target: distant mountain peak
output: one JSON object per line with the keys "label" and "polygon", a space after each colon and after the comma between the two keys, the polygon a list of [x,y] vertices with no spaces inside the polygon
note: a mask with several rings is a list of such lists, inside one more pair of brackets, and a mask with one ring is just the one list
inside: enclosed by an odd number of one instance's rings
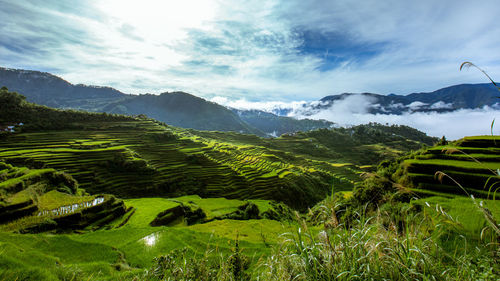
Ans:
{"label": "distant mountain peak", "polygon": [[480,108],[487,106],[495,108],[500,106],[497,98],[499,95],[498,90],[492,85],[488,83],[482,84],[462,84],[445,87],[432,92],[427,92],[413,93],[406,95],[398,95],[394,94],[384,95],[372,93],[344,93],[337,95],[330,95],[321,99],[322,104],[315,106],[310,106],[312,115],[318,110],[332,107],[338,101],[354,96],[372,97],[376,99],[373,104],[369,112],[375,114],[401,114],[408,111],[415,112],[439,112],[452,111],[460,109],[471,109]]}

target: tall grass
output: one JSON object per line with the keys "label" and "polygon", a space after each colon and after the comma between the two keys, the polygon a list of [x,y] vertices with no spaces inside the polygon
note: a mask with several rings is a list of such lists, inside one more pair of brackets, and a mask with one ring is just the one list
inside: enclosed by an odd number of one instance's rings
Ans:
{"label": "tall grass", "polygon": [[[438,206],[434,209],[429,205],[421,211],[416,211],[410,207],[402,208],[395,214],[392,209],[379,209],[370,215],[363,211],[356,214],[356,219],[347,226],[342,224],[332,227],[325,226],[324,230],[310,229],[303,219],[295,232],[284,234],[287,239],[274,247],[270,255],[257,261],[255,266],[248,269],[248,259],[242,254],[237,241],[230,256],[223,256],[217,248],[209,247],[202,255],[196,255],[188,250],[177,250],[155,259],[155,264],[141,280],[295,280],[472,280],[500,280],[500,267],[494,243],[495,237],[485,238],[476,245],[460,234],[460,224]],[[453,240],[453,248],[441,246],[449,240]]]}
{"label": "tall grass", "polygon": [[386,214],[379,213],[369,217],[359,213],[358,219],[349,228],[341,226],[322,231],[316,236],[305,229],[300,229],[274,251],[260,266],[261,272],[258,277],[259,280],[445,280],[499,280],[499,266],[493,254],[485,247],[477,247],[470,251],[466,245],[466,239],[451,252],[444,250],[438,243],[451,229],[441,221],[437,221],[424,212],[416,214],[402,214],[404,219],[402,224],[388,218]]}

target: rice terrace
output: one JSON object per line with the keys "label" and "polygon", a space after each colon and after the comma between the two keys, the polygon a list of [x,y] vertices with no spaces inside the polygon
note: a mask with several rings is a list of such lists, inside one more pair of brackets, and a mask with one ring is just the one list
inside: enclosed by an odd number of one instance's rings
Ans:
{"label": "rice terrace", "polygon": [[[310,1],[213,1],[174,3],[119,1],[84,1],[72,4],[50,1],[43,3],[0,0],[0,14],[5,24],[0,29],[0,280],[457,280],[500,280],[500,134],[496,122],[500,108],[500,88],[492,77],[500,77],[494,39],[499,37],[493,3],[469,4],[450,1],[400,4],[363,1],[358,3]],[[474,24],[457,21],[465,11],[482,16]],[[458,69],[456,60],[466,56],[479,63],[464,62]]]}

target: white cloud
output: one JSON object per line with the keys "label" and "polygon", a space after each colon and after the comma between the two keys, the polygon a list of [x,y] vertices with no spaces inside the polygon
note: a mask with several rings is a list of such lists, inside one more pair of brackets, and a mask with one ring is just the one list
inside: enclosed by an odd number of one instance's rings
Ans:
{"label": "white cloud", "polygon": [[212,98],[211,97],[210,101],[232,108],[236,109],[245,110],[261,110],[267,112],[278,114],[283,110],[287,112],[291,112],[295,115],[304,110],[311,110],[311,105],[318,105],[322,102],[318,102],[320,101],[309,103],[305,101],[286,102],[278,101],[250,101],[245,99],[241,99],[231,100],[225,97],[216,96]]}
{"label": "white cloud", "polygon": [[[458,72],[458,65],[465,60],[471,60],[486,69],[492,77],[500,77],[500,55],[497,51],[500,41],[500,27],[497,23],[496,1],[486,0],[480,3],[463,1],[383,1],[369,0],[360,2],[346,1],[231,1],[227,0],[185,1],[118,1],[81,1],[71,4],[50,0],[41,2],[31,1],[0,0],[2,24],[0,28],[0,62],[2,66],[50,71],[74,83],[109,85],[129,93],[159,92],[181,90],[206,97],[218,95],[236,99],[273,101],[316,100],[326,95],[347,92],[404,93],[428,91],[453,84],[487,81],[478,71]],[[320,36],[331,34],[338,36],[328,41],[312,42],[317,50],[307,49],[310,43],[303,33],[310,31]],[[347,50],[334,51],[348,41]],[[325,64],[331,64],[327,69],[321,69]],[[339,56],[329,61],[329,56]]]}
{"label": "white cloud", "polygon": [[[328,109],[328,111],[334,112],[337,114],[347,115],[356,114],[366,114],[376,101],[376,98],[371,96],[367,96],[356,94],[347,96],[340,100],[334,102]],[[317,113],[320,114],[322,113]]]}
{"label": "white cloud", "polygon": [[[356,95],[355,98],[345,99],[329,108],[319,111],[312,115],[307,115],[293,114],[298,118],[323,119],[334,122],[342,126],[347,126],[365,124],[371,122],[405,125],[415,128],[424,132],[431,136],[440,137],[444,135],[449,139],[457,139],[465,136],[476,135],[486,135],[490,134],[490,127],[492,120],[500,118],[500,110],[489,107],[474,110],[464,109],[445,113],[429,112],[406,112],[401,115],[389,114],[370,114],[366,111],[370,105],[370,100],[359,100],[364,96]],[[500,134],[500,129],[496,128],[493,134]]]}
{"label": "white cloud", "polygon": [[415,101],[407,105],[407,106],[409,109],[414,111],[420,109],[422,107],[427,105],[427,103],[424,103],[419,101]]}
{"label": "white cloud", "polygon": [[453,104],[451,103],[446,103],[442,101],[438,101],[430,106],[430,109],[449,109],[453,108]]}
{"label": "white cloud", "polygon": [[392,103],[387,106],[391,109],[401,109],[405,108],[405,105],[401,103],[397,103],[391,102]]}

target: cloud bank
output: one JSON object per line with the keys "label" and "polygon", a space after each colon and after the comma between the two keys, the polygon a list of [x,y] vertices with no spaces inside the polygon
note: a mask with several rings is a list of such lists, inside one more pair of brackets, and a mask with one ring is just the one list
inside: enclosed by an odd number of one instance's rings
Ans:
{"label": "cloud bank", "polygon": [[108,85],[128,93],[160,93],[166,91],[181,90],[208,98],[216,96],[253,101],[312,101],[327,95],[345,92],[405,93],[427,91],[454,84],[485,82],[485,78],[475,71],[459,72],[458,67],[463,60],[470,60],[487,70],[492,77],[500,77],[499,60],[500,32],[496,1],[397,1],[319,1],[277,0],[262,1],[224,0],[184,1],[124,0],[63,2],[54,0],[40,1],[0,0],[0,38],[0,66],[47,71],[63,77],[73,83]]}
{"label": "cloud bank", "polygon": [[[492,107],[487,106],[479,109],[462,109],[444,113],[434,112],[414,112],[425,104],[421,102],[415,102],[408,105],[396,104],[391,105],[405,110],[401,115],[393,114],[371,114],[369,109],[381,107],[374,97],[359,95],[352,95],[336,101],[327,107],[327,103],[315,102],[252,102],[244,99],[232,100],[222,97],[214,97],[211,101],[233,108],[245,110],[259,110],[301,119],[305,118],[331,121],[345,127],[373,122],[392,125],[393,124],[410,126],[426,133],[431,136],[439,137],[444,136],[451,140],[473,135],[491,135],[491,124],[494,119],[500,120],[500,107],[498,103]],[[430,109],[447,109],[452,106],[443,102],[437,102],[429,106]],[[494,125],[493,133],[500,136],[500,127]]]}
{"label": "cloud bank", "polygon": [[[325,119],[337,123],[342,126],[347,126],[363,124],[374,122],[392,125],[392,124],[405,125],[415,128],[431,136],[439,137],[444,136],[448,139],[452,140],[461,138],[465,136],[480,135],[487,135],[491,134],[491,124],[493,120],[500,118],[500,111],[487,107],[475,110],[465,109],[445,113],[429,112],[406,112],[401,115],[389,114],[374,114],[343,112],[343,108],[334,107],[327,110],[323,110],[311,116],[295,116],[299,118]],[[500,127],[494,127],[493,134],[500,135]]]}

